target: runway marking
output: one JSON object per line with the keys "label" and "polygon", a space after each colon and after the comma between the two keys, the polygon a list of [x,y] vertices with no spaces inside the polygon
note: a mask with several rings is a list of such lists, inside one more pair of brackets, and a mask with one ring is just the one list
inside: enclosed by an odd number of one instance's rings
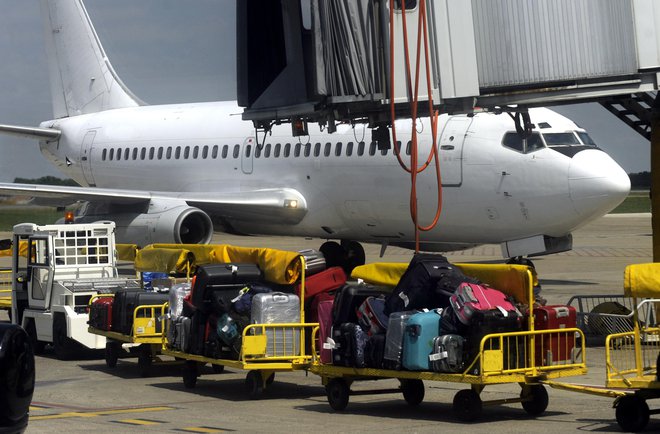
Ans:
{"label": "runway marking", "polygon": [[136,413],[170,410],[175,410],[175,407],[161,406],[163,407],[154,407],[132,408],[119,409],[95,411],[83,412],[68,412],[37,416],[31,416],[30,421],[46,420],[70,418],[88,418],[104,416],[117,414]]}
{"label": "runway marking", "polygon": [[201,427],[189,427],[177,429],[175,431],[187,432],[200,433],[214,433],[234,431],[235,430],[224,429],[220,428],[208,427],[203,426]]}
{"label": "runway marking", "polygon": [[133,425],[140,425],[144,426],[149,425],[158,425],[166,423],[165,421],[152,420],[146,419],[127,419],[123,420],[119,420],[115,421],[112,422],[119,423]]}

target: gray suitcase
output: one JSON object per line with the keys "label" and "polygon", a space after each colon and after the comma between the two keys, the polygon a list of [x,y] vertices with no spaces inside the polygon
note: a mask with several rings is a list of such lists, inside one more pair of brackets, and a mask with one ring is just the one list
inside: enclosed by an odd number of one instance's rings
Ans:
{"label": "gray suitcase", "polygon": [[326,269],[326,261],[323,253],[317,250],[313,249],[303,249],[298,252],[304,257],[305,261],[305,275],[308,276],[315,274]]}
{"label": "gray suitcase", "polygon": [[403,346],[404,333],[407,321],[413,314],[417,313],[417,311],[405,311],[403,312],[394,312],[390,314],[388,321],[388,327],[386,333],[385,348],[383,358],[383,365],[385,369],[391,369],[400,370],[402,366]]}
{"label": "gray suitcase", "polygon": [[463,372],[464,368],[464,337],[454,334],[448,334],[435,337],[433,341],[433,351],[429,357],[430,364],[433,371],[448,373],[456,373]]}
{"label": "gray suitcase", "polygon": [[[251,324],[257,324],[300,323],[300,300],[298,296],[294,294],[288,294],[276,292],[266,293],[255,294],[252,300],[251,317]],[[296,327],[277,327],[266,329],[267,343],[266,356],[292,356],[301,354],[300,333],[300,328]]]}
{"label": "gray suitcase", "polygon": [[191,318],[184,316],[180,316],[171,320],[167,337],[172,349],[184,352],[188,352],[189,340],[190,336]]}

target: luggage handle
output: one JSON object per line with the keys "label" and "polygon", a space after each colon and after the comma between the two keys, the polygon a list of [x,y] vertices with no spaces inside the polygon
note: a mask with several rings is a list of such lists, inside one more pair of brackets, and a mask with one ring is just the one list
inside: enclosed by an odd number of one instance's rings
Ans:
{"label": "luggage handle", "polygon": [[448,352],[446,351],[441,351],[441,352],[429,354],[429,361],[433,362],[434,361],[443,360],[448,358]]}
{"label": "luggage handle", "polygon": [[566,306],[555,306],[557,307],[553,307],[553,309],[556,313],[556,317],[559,318],[568,317],[569,315],[569,308]]}

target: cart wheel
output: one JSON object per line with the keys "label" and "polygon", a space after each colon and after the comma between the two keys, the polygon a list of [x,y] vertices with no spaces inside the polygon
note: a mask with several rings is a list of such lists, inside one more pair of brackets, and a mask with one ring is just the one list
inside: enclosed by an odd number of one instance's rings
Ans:
{"label": "cart wheel", "polygon": [[275,373],[271,373],[267,379],[266,380],[266,385],[269,386],[273,384],[275,377]]}
{"label": "cart wheel", "polygon": [[105,356],[106,366],[109,368],[115,368],[119,357],[120,347],[121,349],[121,343],[107,339],[106,343],[105,352]]}
{"label": "cart wheel", "polygon": [[648,422],[650,413],[649,408],[645,400],[637,396],[632,395],[628,395],[621,398],[616,405],[616,419],[621,429],[630,432],[636,432],[644,429]]}
{"label": "cart wheel", "polygon": [[420,404],[423,400],[425,395],[425,391],[423,381],[418,379],[411,379],[405,380],[401,380],[401,389],[404,398],[407,403],[412,406],[416,406]]}
{"label": "cart wheel", "polygon": [[249,398],[255,400],[260,399],[264,389],[263,379],[260,371],[253,370],[249,371],[246,377],[245,384],[248,394]]}
{"label": "cart wheel", "polygon": [[482,410],[482,401],[478,393],[471,389],[464,389],[456,393],[453,402],[453,410],[456,417],[460,420],[466,422],[470,422],[475,420],[480,417]]}
{"label": "cart wheel", "polygon": [[186,361],[185,365],[183,369],[183,381],[185,387],[190,389],[195,388],[198,376],[197,363],[194,361]]}
{"label": "cart wheel", "polygon": [[67,328],[66,319],[62,313],[55,313],[53,321],[53,346],[56,357],[60,360],[69,360],[73,357],[73,353],[75,348],[74,341],[67,336]]}
{"label": "cart wheel", "polygon": [[34,319],[28,319],[25,329],[29,337],[31,344],[32,342],[33,350],[35,355],[40,355],[44,353],[45,347],[45,342],[41,341],[38,341],[37,336],[36,328]]}
{"label": "cart wheel", "polygon": [[547,391],[543,385],[536,385],[530,386],[526,385],[522,387],[520,397],[523,399],[522,404],[523,409],[530,415],[535,416],[541,415],[547,408],[549,400]]}
{"label": "cart wheel", "polygon": [[138,365],[140,372],[141,377],[147,377],[150,372],[153,360],[151,349],[150,345],[146,344],[142,344],[140,348],[138,358]]}
{"label": "cart wheel", "polygon": [[224,372],[225,367],[224,365],[212,364],[212,369],[214,373],[219,374]]}
{"label": "cart wheel", "polygon": [[331,407],[336,411],[343,411],[347,406],[349,401],[350,389],[346,382],[341,378],[334,378],[329,381],[325,387],[328,401]]}

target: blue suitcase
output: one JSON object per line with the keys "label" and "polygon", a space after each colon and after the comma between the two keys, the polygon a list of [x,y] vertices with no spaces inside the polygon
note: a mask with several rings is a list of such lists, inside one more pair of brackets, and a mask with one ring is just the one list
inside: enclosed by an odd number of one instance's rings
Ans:
{"label": "blue suitcase", "polygon": [[409,318],[405,328],[403,344],[403,356],[402,360],[403,368],[408,370],[423,371],[430,371],[432,368],[429,357],[434,350],[434,338],[439,335],[441,320],[441,312],[437,310],[432,311],[416,313]]}

